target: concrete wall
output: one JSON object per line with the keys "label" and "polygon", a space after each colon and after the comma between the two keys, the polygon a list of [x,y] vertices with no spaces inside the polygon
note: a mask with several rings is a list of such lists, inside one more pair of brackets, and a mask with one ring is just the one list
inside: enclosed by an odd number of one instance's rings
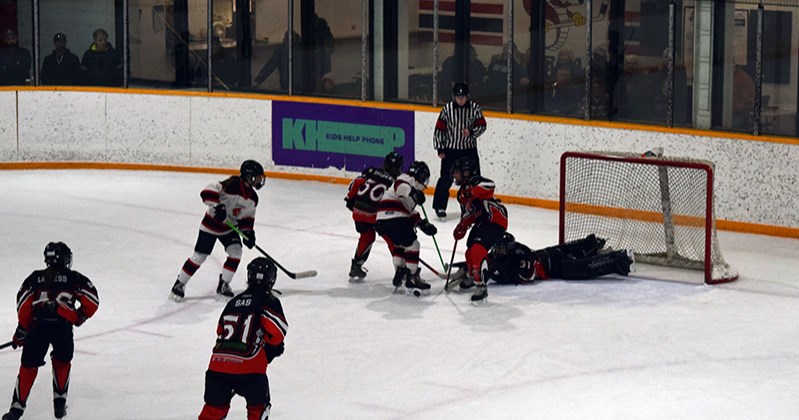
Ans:
{"label": "concrete wall", "polygon": [[[0,161],[99,161],[237,168],[242,160],[252,158],[264,162],[267,170],[348,177],[357,175],[337,168],[318,169],[275,167],[271,157],[271,100],[198,96],[26,90],[22,91],[0,91]],[[488,115],[488,132],[478,140],[484,174],[497,182],[497,194],[551,200],[558,200],[559,158],[563,152],[571,150],[606,150],[640,152],[662,146],[666,154],[710,160],[716,162],[716,214],[718,219],[799,229],[799,141],[772,142],[581,125],[499,118]],[[432,146],[432,130],[438,113],[433,110],[415,112],[416,159],[429,162],[435,178],[439,165]]]}

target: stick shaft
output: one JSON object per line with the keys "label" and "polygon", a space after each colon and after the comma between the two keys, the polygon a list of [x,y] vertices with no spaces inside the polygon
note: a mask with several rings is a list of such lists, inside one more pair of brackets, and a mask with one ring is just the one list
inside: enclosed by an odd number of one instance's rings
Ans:
{"label": "stick shaft", "polygon": [[[255,243],[255,248],[265,257],[272,261],[278,268],[286,274],[293,279],[307,277],[312,277],[316,275],[316,271],[309,271],[297,273],[292,272],[288,270],[284,267],[265,251],[259,246]],[[233,230],[243,238],[248,238],[245,234],[228,220],[224,223]]]}
{"label": "stick shaft", "polygon": [[[435,235],[431,235],[441,263],[442,264],[442,268],[446,271],[447,268],[443,260],[443,258],[436,240]],[[420,205],[421,208],[425,218],[425,221],[429,221],[426,211],[424,207],[425,206]],[[430,268],[429,265],[428,268]]]}

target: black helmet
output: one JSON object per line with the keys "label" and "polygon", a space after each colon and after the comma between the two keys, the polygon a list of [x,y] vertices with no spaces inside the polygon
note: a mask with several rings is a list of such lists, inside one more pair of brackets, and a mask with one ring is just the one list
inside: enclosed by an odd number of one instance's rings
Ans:
{"label": "black helmet", "polygon": [[266,290],[271,290],[275,283],[277,274],[277,270],[273,261],[264,257],[258,257],[250,262],[247,267],[247,281],[249,286],[258,286],[263,288]]}
{"label": "black helmet", "polygon": [[512,250],[515,244],[515,237],[511,234],[506,232],[500,240],[493,246],[492,252],[495,256],[500,257],[505,256],[508,252]]}
{"label": "black helmet", "polygon": [[388,154],[385,157],[383,168],[391,175],[395,177],[401,173],[404,162],[403,156],[396,152],[393,151]]}
{"label": "black helmet", "polygon": [[64,242],[49,242],[44,249],[44,261],[49,266],[56,266],[68,268],[71,268],[72,262],[72,251]]}
{"label": "black helmet", "polygon": [[463,82],[457,82],[453,87],[453,96],[468,96],[469,94],[469,88],[467,84]]}
{"label": "black helmet", "polygon": [[[472,176],[479,175],[479,170],[475,161],[467,157],[461,157],[456,160],[453,163],[450,170],[451,177],[457,185],[465,184]],[[455,174],[460,173],[460,180],[455,179]]]}
{"label": "black helmet", "polygon": [[414,161],[409,168],[408,173],[410,175],[420,183],[425,186],[428,184],[430,176],[430,171],[426,163],[422,161]]}
{"label": "black helmet", "polygon": [[240,173],[241,177],[247,181],[252,186],[256,189],[260,189],[263,186],[265,181],[264,176],[264,169],[261,164],[254,160],[246,160],[241,164]]}

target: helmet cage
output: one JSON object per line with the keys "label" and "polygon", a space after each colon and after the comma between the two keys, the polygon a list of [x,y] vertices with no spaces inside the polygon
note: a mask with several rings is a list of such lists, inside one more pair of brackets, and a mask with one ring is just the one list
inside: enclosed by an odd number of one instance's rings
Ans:
{"label": "helmet cage", "polygon": [[44,260],[47,266],[56,266],[70,269],[72,265],[72,251],[64,242],[49,242],[44,249]]}
{"label": "helmet cage", "polygon": [[263,257],[258,257],[250,262],[247,267],[247,277],[248,285],[253,286],[260,286],[267,290],[271,290],[275,283],[277,274],[277,269],[273,261]]}

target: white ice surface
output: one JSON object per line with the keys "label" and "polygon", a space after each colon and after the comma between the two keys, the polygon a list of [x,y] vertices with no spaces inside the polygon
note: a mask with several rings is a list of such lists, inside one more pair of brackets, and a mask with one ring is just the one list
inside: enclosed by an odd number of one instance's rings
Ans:
{"label": "white ice surface", "polygon": [[[277,284],[290,326],[284,355],[269,367],[274,419],[796,419],[799,405],[799,240],[719,232],[725,257],[742,275],[737,282],[718,286],[624,278],[571,282],[557,280],[516,287],[489,287],[489,305],[475,308],[464,294],[439,294],[443,283],[423,269],[423,277],[433,284],[433,295],[421,299],[391,294],[392,265],[384,243],[378,238],[368,264],[366,283],[351,286],[346,277],[358,236],[342,200],[346,186],[270,179],[261,191],[256,224],[258,244],[290,270],[318,269],[319,276],[295,281],[281,274]],[[224,304],[212,298],[225,252],[218,246],[188,285],[186,303],[168,301],[169,290],[183,262],[191,254],[203,208],[198,192],[222,175],[117,171],[2,171],[0,180],[4,196],[1,214],[0,281],[5,292],[0,303],[0,330],[10,339],[15,327],[15,293],[25,276],[43,266],[42,251],[48,241],[65,241],[74,251],[74,268],[94,280],[102,299],[98,314],[75,332],[76,349],[69,399],[71,419],[193,419],[202,407],[204,373],[215,338],[215,323]],[[556,212],[509,205],[511,231],[522,241],[537,249],[557,243]],[[50,361],[39,372],[24,419],[52,418]],[[9,407],[19,362],[19,350],[0,350],[0,407]],[[445,260],[452,254],[454,219],[438,224],[437,241]],[[422,258],[437,268],[441,265],[432,239],[422,235]],[[244,288],[246,263],[259,254],[247,249],[232,285],[237,292]],[[245,419],[244,400],[235,398],[229,419]]]}

